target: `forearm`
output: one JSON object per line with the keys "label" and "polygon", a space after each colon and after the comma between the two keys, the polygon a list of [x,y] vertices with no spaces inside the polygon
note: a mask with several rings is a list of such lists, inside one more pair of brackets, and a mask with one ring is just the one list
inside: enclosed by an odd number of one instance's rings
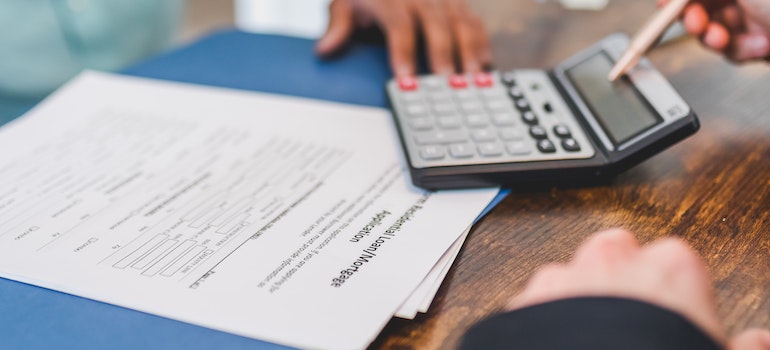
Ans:
{"label": "forearm", "polygon": [[688,320],[674,312],[646,303],[628,299],[608,298],[572,298],[545,303],[493,316],[477,324],[467,332],[461,345],[461,349],[622,349],[628,350],[643,349],[722,349],[719,345]]}

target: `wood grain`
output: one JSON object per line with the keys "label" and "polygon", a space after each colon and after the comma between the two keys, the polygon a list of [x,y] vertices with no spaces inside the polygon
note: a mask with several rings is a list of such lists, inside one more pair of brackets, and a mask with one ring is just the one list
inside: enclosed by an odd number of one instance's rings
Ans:
{"label": "wood grain", "polygon": [[[684,39],[654,50],[649,57],[694,109],[701,120],[701,130],[695,135],[623,174],[610,184],[602,186],[513,193],[475,227],[428,313],[410,321],[394,318],[370,348],[377,349],[446,349],[455,347],[465,330],[475,322],[499,310],[511,296],[520,291],[533,271],[547,263],[568,260],[578,245],[591,233],[606,228],[621,226],[634,231],[642,243],[668,236],[678,236],[690,243],[700,255],[713,275],[719,314],[729,332],[734,333],[749,327],[770,327],[770,70],[765,63],[736,66],[705,50],[693,39]],[[474,6],[491,31],[497,69],[532,67],[548,68],[573,53],[612,32],[621,31],[632,34],[653,10],[655,1],[612,0],[606,10],[599,12],[566,11],[553,2],[540,4],[532,0],[475,0]]]}

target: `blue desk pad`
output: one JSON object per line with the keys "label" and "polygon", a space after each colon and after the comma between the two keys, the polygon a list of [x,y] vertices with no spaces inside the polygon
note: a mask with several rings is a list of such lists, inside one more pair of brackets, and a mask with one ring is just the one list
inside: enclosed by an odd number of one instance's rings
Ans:
{"label": "blue desk pad", "polygon": [[[379,107],[387,106],[383,85],[391,75],[384,46],[360,44],[351,46],[344,54],[333,60],[319,60],[314,53],[314,41],[281,36],[248,34],[235,31],[225,31],[214,34],[188,46],[164,54],[125,70],[124,74],[168,80],[282,94]],[[0,278],[0,348],[7,349],[274,349],[286,349],[286,347],[222,332],[100,302]],[[505,197],[508,191],[502,191],[484,212],[484,214]]]}

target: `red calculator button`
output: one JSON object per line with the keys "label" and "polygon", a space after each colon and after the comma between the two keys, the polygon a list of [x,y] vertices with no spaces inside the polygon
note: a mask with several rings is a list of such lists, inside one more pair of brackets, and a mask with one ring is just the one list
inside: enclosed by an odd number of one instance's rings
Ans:
{"label": "red calculator button", "polygon": [[491,75],[487,73],[480,73],[475,75],[474,80],[477,87],[491,87],[493,84],[493,79]]}
{"label": "red calculator button", "polygon": [[453,75],[449,77],[449,85],[454,88],[465,88],[469,85],[465,77],[461,75]]}
{"label": "red calculator button", "polygon": [[416,78],[411,76],[405,76],[404,77],[400,77],[397,81],[400,89],[403,91],[412,91],[417,89],[418,87],[418,82]]}

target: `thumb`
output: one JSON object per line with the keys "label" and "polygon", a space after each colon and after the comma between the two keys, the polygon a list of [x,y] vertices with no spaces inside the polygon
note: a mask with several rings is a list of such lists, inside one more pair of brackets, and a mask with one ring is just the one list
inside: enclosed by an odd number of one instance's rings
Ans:
{"label": "thumb", "polygon": [[324,35],[319,40],[316,45],[316,54],[323,56],[327,56],[333,54],[347,41],[353,31],[354,27],[353,11],[350,0],[333,0],[329,8],[329,22],[328,27]]}
{"label": "thumb", "polygon": [[727,349],[730,350],[770,350],[770,331],[762,329],[750,329],[739,334],[731,339],[730,340]]}
{"label": "thumb", "polygon": [[765,58],[770,55],[770,39],[768,36],[761,34],[742,34],[734,37],[732,59],[736,61],[742,61],[754,59]]}

